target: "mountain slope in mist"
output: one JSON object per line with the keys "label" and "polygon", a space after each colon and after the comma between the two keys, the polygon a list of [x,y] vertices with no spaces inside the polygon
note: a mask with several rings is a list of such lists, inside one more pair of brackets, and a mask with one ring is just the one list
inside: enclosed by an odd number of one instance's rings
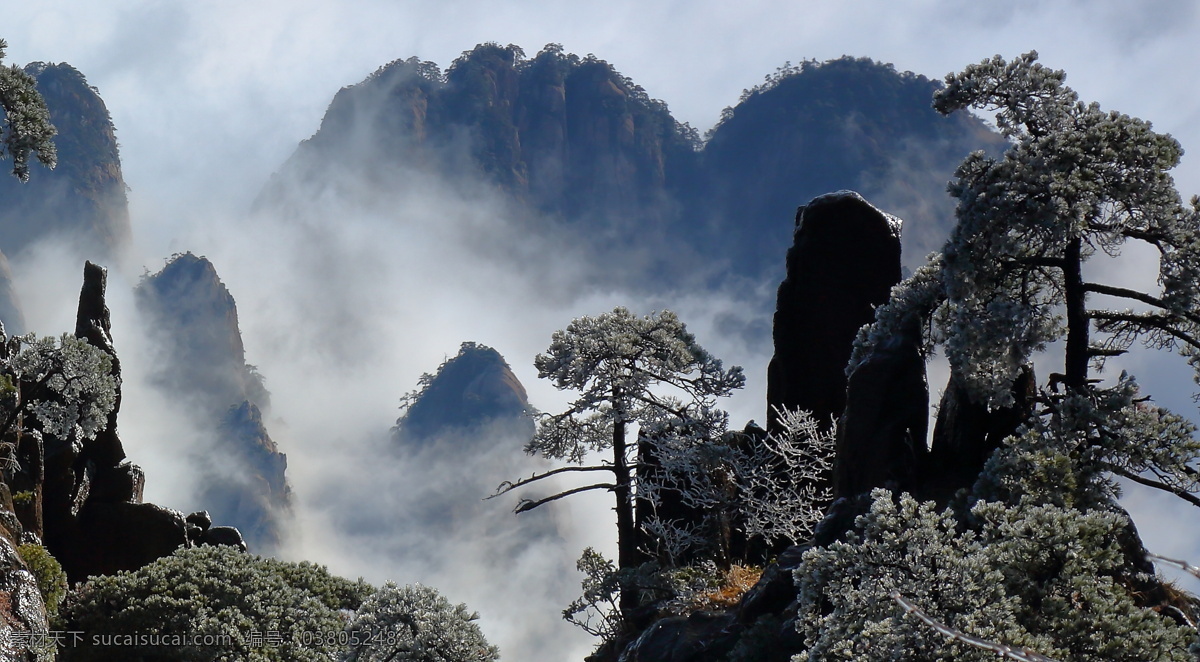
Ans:
{"label": "mountain slope in mist", "polygon": [[442,364],[435,374],[424,374],[420,380],[420,388],[405,396],[406,409],[392,433],[399,443],[420,445],[456,431],[460,432],[482,427],[496,421],[509,421],[519,424],[524,419],[531,439],[533,432],[533,421],[528,415],[530,408],[525,389],[502,356],[493,348],[467,341],[461,347],[459,353]]}
{"label": "mountain slope in mist", "polygon": [[150,335],[159,347],[154,379],[167,394],[188,403],[194,423],[210,441],[194,451],[205,454],[199,465],[205,474],[199,497],[217,522],[238,527],[251,548],[258,552],[273,550],[280,544],[283,514],[291,507],[291,492],[285,476],[287,460],[270,436],[263,421],[262,410],[269,408],[269,396],[255,367],[246,364],[235,301],[209,260],[187,253],[175,256],[160,272],[146,277],[137,288],[137,304],[151,326]]}
{"label": "mountain slope in mist", "polygon": [[33,168],[29,182],[23,184],[13,177],[0,177],[0,250],[12,258],[42,239],[51,238],[66,242],[85,258],[107,262],[117,256],[129,244],[131,233],[125,183],[122,174],[115,131],[110,115],[97,90],[89,85],[83,74],[67,63],[51,64],[36,62],[25,67],[25,71],[33,76],[50,112],[50,118],[58,133],[54,140],[58,155],[57,165],[53,171],[38,167]]}
{"label": "mountain slope in mist", "polygon": [[940,116],[929,105],[938,82],[868,60],[851,58],[784,68],[744,95],[702,143],[694,129],[673,119],[667,107],[595,55],[579,58],[552,44],[528,60],[519,47],[485,44],[463,54],[443,74],[437,65],[412,58],[389,63],[360,83],[337,92],[317,133],[301,145],[259,197],[259,208],[292,210],[343,177],[360,189],[388,190],[401,182],[405,168],[437,172],[449,179],[481,177],[596,252],[598,261],[639,250],[648,256],[629,265],[643,275],[678,277],[680,271],[714,266],[756,279],[778,273],[792,230],[791,219],[798,203],[832,190],[853,189],[910,220],[910,263],[939,246],[954,214],[944,186],[960,159],[975,149],[997,150],[1003,139],[971,115]]}

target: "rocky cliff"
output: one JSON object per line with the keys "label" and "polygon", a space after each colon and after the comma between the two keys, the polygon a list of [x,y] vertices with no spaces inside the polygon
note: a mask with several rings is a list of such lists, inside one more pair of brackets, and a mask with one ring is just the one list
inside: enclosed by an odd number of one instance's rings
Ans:
{"label": "rocky cliff", "polygon": [[[552,44],[530,59],[517,47],[485,44],[465,53],[443,73],[436,64],[411,58],[390,63],[359,83],[337,92],[316,134],[301,145],[259,197],[259,208],[279,210],[303,208],[305,198],[338,183],[358,195],[402,185],[413,169],[440,174],[450,180],[481,178],[576,238],[598,256],[653,254],[632,267],[657,278],[632,280],[668,284],[698,269],[775,279],[792,230],[786,219],[796,202],[831,190],[854,189],[911,220],[906,240],[913,265],[942,243],[953,211],[944,188],[958,162],[971,150],[998,150],[1004,140],[971,115],[940,116],[928,101],[939,83],[868,60],[851,58],[786,68],[743,96],[702,143],[694,129],[675,120],[665,105],[596,56],[577,57]],[[623,270],[608,269],[611,278],[629,277]]]}
{"label": "rocky cliff", "polygon": [[35,167],[26,185],[11,177],[0,177],[0,249],[11,258],[41,239],[51,238],[67,243],[85,258],[107,261],[117,256],[130,240],[130,227],[125,184],[122,175],[115,130],[104,102],[79,71],[65,63],[51,64],[35,62],[24,69],[36,79],[38,90],[45,100],[58,133],[54,140],[58,155],[58,164],[53,171]]}
{"label": "rocky cliff", "polygon": [[201,463],[206,474],[199,497],[216,520],[241,528],[248,544],[257,551],[273,550],[280,540],[280,519],[290,507],[291,493],[285,477],[286,458],[269,435],[261,413],[269,407],[269,397],[259,373],[246,362],[234,300],[209,260],[187,253],[174,256],[161,271],[145,278],[137,288],[137,304],[151,328],[150,333],[160,351],[153,378],[173,397],[180,398],[192,407],[194,424],[208,440]]}

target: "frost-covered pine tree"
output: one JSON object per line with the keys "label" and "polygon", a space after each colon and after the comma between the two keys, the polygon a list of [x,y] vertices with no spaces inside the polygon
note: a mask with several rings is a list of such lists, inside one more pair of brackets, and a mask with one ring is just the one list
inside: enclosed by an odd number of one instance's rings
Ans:
{"label": "frost-covered pine tree", "polygon": [[[1182,150],[1171,137],[1153,132],[1148,122],[1079,102],[1062,72],[1043,68],[1032,52],[1009,62],[997,57],[948,76],[933,105],[945,114],[965,107],[995,111],[997,125],[1013,144],[998,160],[977,152],[962,163],[949,190],[958,200],[958,225],[943,252],[893,290],[891,300],[859,335],[850,369],[868,357],[874,345],[917,319],[923,323],[927,351],[940,345],[951,363],[952,377],[978,402],[995,408],[1012,404],[1012,384],[1023,368],[1052,342],[1063,341],[1063,364],[1037,392],[1035,411],[988,461],[977,483],[945,510],[881,490],[872,493],[872,506],[843,541],[808,551],[797,574],[801,611],[798,626],[807,650],[796,659],[926,660],[1041,659],[1085,661],[1196,660],[1195,600],[1179,594],[1151,574],[1137,531],[1118,502],[1117,475],[1172,493],[1198,506],[1200,447],[1192,423],[1151,403],[1128,374],[1107,382],[1098,379],[1103,361],[1141,342],[1154,349],[1175,349],[1200,371],[1200,210],[1183,206],[1168,171],[1177,164]],[[1083,265],[1100,252],[1117,258],[1127,242],[1153,245],[1159,257],[1159,289],[1148,293],[1092,280]]]}
{"label": "frost-covered pine tree", "polygon": [[[0,159],[10,157],[14,160],[12,174],[22,181],[27,181],[29,177],[29,157],[32,152],[44,166],[52,168],[56,165],[56,150],[52,139],[57,132],[51,124],[49,112],[41,95],[37,92],[35,79],[14,65],[6,66],[0,65],[0,152]],[[8,45],[4,40],[0,38],[0,63],[3,59]]]}
{"label": "frost-covered pine tree", "polygon": [[[549,350],[534,359],[541,378],[550,379],[557,389],[579,393],[563,413],[542,415],[526,452],[565,461],[570,465],[499,486],[495,496],[559,474],[576,473],[605,475],[606,479],[536,499],[522,499],[515,512],[525,512],[555,500],[586,491],[604,490],[614,493],[618,544],[617,569],[631,569],[644,562],[635,515],[640,441],[652,440],[666,428],[702,439],[714,439],[724,432],[727,416],[715,407],[716,398],[727,395],[745,383],[741,367],[724,368],[721,361],[704,350],[674,313],[666,310],[640,318],[621,306],[595,317],[585,316],[572,321],[565,330],[554,332]],[[633,609],[638,602],[634,591],[622,591],[621,610]],[[588,464],[592,453],[602,453],[600,462]]]}
{"label": "frost-covered pine tree", "polygon": [[117,382],[111,371],[111,357],[105,352],[70,334],[64,334],[57,340],[51,337],[38,338],[32,334],[6,338],[0,325],[0,438],[7,441],[0,445],[0,460],[9,465],[15,461],[15,448],[8,440],[18,434],[45,434],[73,442],[93,439],[107,422],[107,416],[115,405]]}

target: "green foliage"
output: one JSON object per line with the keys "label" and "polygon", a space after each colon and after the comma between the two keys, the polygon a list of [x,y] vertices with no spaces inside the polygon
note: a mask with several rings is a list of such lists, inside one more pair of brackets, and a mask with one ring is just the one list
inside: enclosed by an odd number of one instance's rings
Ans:
{"label": "green foliage", "polygon": [[401,586],[388,582],[364,601],[345,630],[351,643],[350,652],[342,659],[346,662],[387,662],[391,660],[402,660],[416,662],[494,662],[499,656],[498,649],[487,642],[475,621],[479,617],[463,604],[454,605],[432,588],[420,585]]}
{"label": "green foliage", "polygon": [[128,646],[85,645],[63,648],[61,660],[128,660],[141,655],[151,659],[194,660],[269,660],[273,661],[332,660],[341,652],[340,636],[346,623],[339,610],[356,609],[372,591],[363,581],[353,582],[329,574],[325,568],[307,563],[290,563],[247,554],[227,546],[206,546],[180,550],[136,571],[94,577],[80,587],[64,605],[63,617],[69,629],[85,632],[85,643],[113,641],[112,637],[147,635],[193,638],[188,641],[175,640],[169,646],[140,645],[135,641]]}
{"label": "green foliage", "polygon": [[[50,122],[50,114],[43,99],[37,91],[34,78],[15,66],[6,67],[0,64],[0,108],[3,112],[3,122],[0,126],[0,158],[11,157],[14,163],[12,174],[23,182],[29,179],[28,159],[32,152],[44,166],[52,168],[56,165],[56,151],[52,139],[57,132]],[[7,44],[4,40],[0,38],[0,63],[4,58]]]}
{"label": "green foliage", "polygon": [[996,655],[945,636],[906,614],[889,596],[896,590],[935,619],[974,636],[1016,647],[1025,647],[1052,658],[1080,661],[1189,660],[1188,646],[1196,640],[1196,631],[1138,605],[1130,591],[1116,580],[1126,566],[1119,542],[1126,518],[1118,513],[1041,505],[978,501],[964,520],[951,511],[936,512],[934,505],[876,490],[870,513],[864,515],[846,541],[808,551],[796,576],[800,592],[800,632],[808,646],[800,661],[840,658],[863,660],[988,660]]}
{"label": "green foliage", "polygon": [[17,492],[12,495],[12,499],[15,506],[28,506],[34,503],[35,495],[33,491],[26,490],[24,491]]}
{"label": "green foliage", "polygon": [[[67,594],[68,588],[67,576],[58,562],[41,544],[25,544],[18,547],[18,553],[25,564],[34,575],[45,605],[48,616],[52,617],[57,614],[60,606]],[[31,494],[26,491],[18,494]]]}

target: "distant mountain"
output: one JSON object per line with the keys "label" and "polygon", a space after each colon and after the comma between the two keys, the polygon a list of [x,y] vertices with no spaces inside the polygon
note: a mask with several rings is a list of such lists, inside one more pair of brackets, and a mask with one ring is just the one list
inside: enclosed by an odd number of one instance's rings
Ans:
{"label": "distant mountain", "polygon": [[11,258],[42,238],[53,237],[66,241],[86,258],[107,262],[117,256],[130,240],[130,225],[125,183],[122,174],[115,131],[107,108],[94,87],[89,86],[84,76],[71,65],[36,62],[24,67],[36,80],[38,90],[45,100],[58,133],[54,140],[58,156],[57,166],[53,171],[34,166],[29,182],[23,184],[13,177],[0,177],[0,249]]}
{"label": "distant mountain", "polygon": [[745,92],[736,107],[727,108],[703,147],[704,165],[702,181],[686,198],[686,215],[696,227],[706,228],[709,253],[732,241],[739,260],[765,256],[772,270],[781,267],[793,230],[790,220],[801,203],[825,193],[847,189],[857,191],[879,207],[904,219],[904,263],[911,268],[923,264],[928,252],[939,250],[953,224],[954,204],[944,189],[964,156],[978,149],[1000,153],[1006,141],[977,118],[962,112],[945,118],[933,110],[930,102],[942,83],[863,58],[844,58],[823,63],[812,61],[779,70],[759,86]]}
{"label": "distant mountain", "polygon": [[457,355],[444,362],[434,374],[423,375],[418,389],[405,396],[405,412],[393,430],[393,436],[404,444],[423,445],[448,436],[471,439],[471,433],[496,423],[527,431],[526,438],[532,437],[533,423],[525,389],[503,358],[495,349],[472,342],[464,342]]}
{"label": "distant mountain", "polygon": [[389,63],[360,83],[337,92],[316,135],[302,143],[260,196],[258,207],[285,211],[304,207],[306,198],[335,185],[354,191],[384,191],[401,184],[411,170],[438,172],[451,180],[477,175],[579,238],[600,256],[643,254],[633,279],[713,266],[757,279],[768,274],[779,277],[797,205],[830,190],[853,189],[909,220],[907,242],[913,265],[941,244],[954,212],[944,186],[963,157],[976,149],[999,150],[1004,140],[978,119],[965,114],[942,118],[929,105],[939,83],[868,60],[848,58],[784,68],[744,95],[702,143],[694,129],[673,119],[667,107],[595,55],[581,58],[551,44],[530,59],[518,47],[484,44],[460,56],[443,74],[436,64],[412,58]]}
{"label": "distant mountain", "polygon": [[286,458],[268,434],[261,412],[269,407],[269,396],[255,367],[246,364],[235,302],[209,260],[186,252],[175,256],[160,272],[146,277],[136,289],[138,307],[150,324],[150,333],[161,351],[154,377],[167,393],[192,405],[194,424],[211,435],[203,464],[206,472],[199,497],[216,521],[238,527],[251,549],[261,553],[275,548],[280,543],[280,517],[291,505],[291,492],[285,476]]}

